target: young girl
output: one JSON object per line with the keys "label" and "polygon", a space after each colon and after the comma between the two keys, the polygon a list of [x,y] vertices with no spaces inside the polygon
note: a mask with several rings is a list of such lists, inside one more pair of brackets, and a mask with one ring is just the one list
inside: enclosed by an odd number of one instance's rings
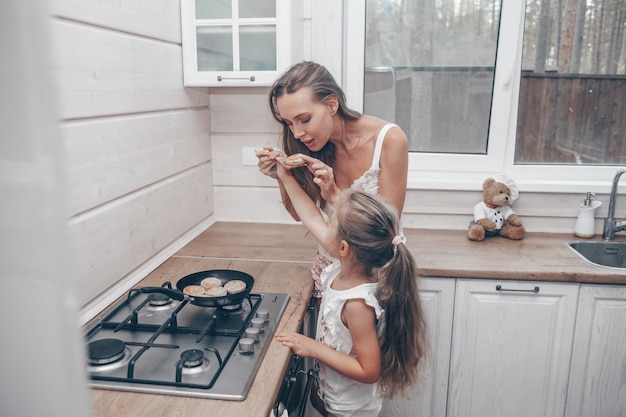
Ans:
{"label": "young girl", "polygon": [[325,221],[316,205],[302,189],[288,170],[280,165],[277,172],[302,222],[318,241],[336,260],[322,272],[323,290],[315,340],[294,332],[277,332],[274,338],[300,356],[314,358],[319,366],[317,376],[319,398],[323,401],[323,408],[311,401],[324,416],[377,416],[382,406],[382,397],[392,397],[416,382],[418,374],[418,366],[425,353],[425,323],[418,293],[415,261],[399,235],[399,220],[395,209],[376,195],[360,191],[348,190],[335,202],[335,209],[329,223]]}

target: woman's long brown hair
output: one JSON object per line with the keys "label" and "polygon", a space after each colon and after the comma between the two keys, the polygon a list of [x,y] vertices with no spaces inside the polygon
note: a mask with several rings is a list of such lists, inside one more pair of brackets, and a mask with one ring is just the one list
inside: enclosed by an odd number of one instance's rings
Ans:
{"label": "woman's long brown hair", "polygon": [[[287,123],[281,118],[275,101],[285,94],[291,94],[305,87],[310,89],[314,100],[322,102],[332,95],[336,96],[338,103],[337,115],[346,121],[353,121],[361,117],[361,113],[352,110],[347,107],[344,93],[328,70],[323,66],[310,61],[304,61],[291,67],[279,78],[274,83],[269,94],[269,104],[273,116],[282,126],[281,138],[283,151],[290,155],[297,153],[307,154],[322,161],[332,167],[335,161],[335,146],[329,141],[319,152],[312,152],[298,140],[294,136]],[[326,203],[321,196],[320,189],[313,181],[313,175],[307,170],[299,169],[292,172],[294,176],[303,189],[322,209]],[[295,214],[288,196],[285,192],[283,198],[285,206],[291,214]]]}

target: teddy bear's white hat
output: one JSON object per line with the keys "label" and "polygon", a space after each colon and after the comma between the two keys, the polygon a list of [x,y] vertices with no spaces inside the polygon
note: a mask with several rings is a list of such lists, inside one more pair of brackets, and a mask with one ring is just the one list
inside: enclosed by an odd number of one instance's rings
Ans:
{"label": "teddy bear's white hat", "polygon": [[515,202],[519,195],[519,191],[517,186],[513,180],[505,174],[503,173],[502,173],[494,177],[495,181],[504,184],[509,188],[510,192],[511,204]]}

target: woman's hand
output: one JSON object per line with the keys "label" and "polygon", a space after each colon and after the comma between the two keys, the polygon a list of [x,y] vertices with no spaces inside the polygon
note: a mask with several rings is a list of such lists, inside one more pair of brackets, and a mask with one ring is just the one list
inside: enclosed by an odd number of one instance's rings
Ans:
{"label": "woman's hand", "polygon": [[286,155],[281,151],[275,151],[272,147],[264,146],[264,147],[255,151],[255,154],[258,159],[258,164],[259,169],[263,174],[275,179],[279,178],[278,177],[277,170],[277,164],[276,157]]}
{"label": "woman's hand", "polygon": [[341,193],[341,191],[336,185],[334,177],[333,168],[327,165],[321,161],[308,155],[304,155],[303,158],[307,162],[307,166],[310,172],[312,172],[314,176],[314,181],[320,188],[322,198],[332,204],[334,203]]}

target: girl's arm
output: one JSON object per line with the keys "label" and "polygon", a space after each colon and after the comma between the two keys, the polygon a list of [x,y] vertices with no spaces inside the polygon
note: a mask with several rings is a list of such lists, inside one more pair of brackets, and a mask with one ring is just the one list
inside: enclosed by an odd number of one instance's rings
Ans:
{"label": "girl's arm", "polygon": [[275,151],[272,147],[264,146],[264,147],[255,151],[255,154],[258,159],[258,166],[261,173],[272,178],[277,179],[282,200],[286,210],[296,222],[301,220],[291,204],[284,187],[280,179],[278,179],[277,166],[278,163],[276,159],[277,156],[287,156],[283,151]]}
{"label": "girl's arm", "polygon": [[380,376],[381,368],[380,346],[376,331],[375,323],[376,319],[374,309],[366,305],[363,299],[356,299],[346,302],[342,315],[349,329],[353,344],[353,349],[356,356],[347,355],[319,342],[298,333],[283,331],[276,332],[275,339],[291,349],[296,355],[314,358],[344,375],[362,383],[375,383]]}
{"label": "girl's arm", "polygon": [[304,191],[291,174],[290,170],[279,163],[277,171],[279,180],[290,198],[292,205],[301,221],[318,242],[328,250],[325,246],[325,237],[328,226],[321,213],[319,208]]}
{"label": "girl's arm", "polygon": [[304,154],[303,159],[308,163],[309,171],[313,173],[314,177],[314,181],[320,188],[322,198],[330,204],[335,204],[336,200],[342,195],[342,192],[336,184],[332,167],[317,159]]}

